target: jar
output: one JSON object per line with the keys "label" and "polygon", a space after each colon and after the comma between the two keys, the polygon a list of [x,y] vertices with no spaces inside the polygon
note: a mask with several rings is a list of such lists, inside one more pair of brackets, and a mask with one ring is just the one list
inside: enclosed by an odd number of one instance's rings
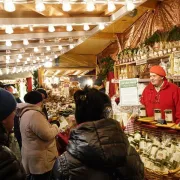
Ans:
{"label": "jar", "polygon": [[154,145],[153,144],[150,152],[150,158],[153,159],[155,158],[156,153],[158,149],[158,146]]}
{"label": "jar", "polygon": [[154,120],[156,121],[162,118],[161,109],[154,109]]}
{"label": "jar", "polygon": [[164,161],[166,158],[167,154],[166,149],[163,148],[159,148],[156,154],[156,160],[160,161]]}
{"label": "jar", "polygon": [[140,109],[140,115],[138,116],[142,117],[146,117],[146,111],[145,106],[141,106]]}
{"label": "jar", "polygon": [[142,152],[145,148],[146,146],[146,143],[145,138],[141,138],[139,144],[139,148]]}
{"label": "jar", "polygon": [[135,141],[140,141],[141,137],[141,135],[139,131],[135,133],[134,138]]}
{"label": "jar", "polygon": [[172,123],[173,121],[173,117],[172,110],[170,109],[166,109],[165,111],[164,109],[165,115],[165,119],[167,123]]}

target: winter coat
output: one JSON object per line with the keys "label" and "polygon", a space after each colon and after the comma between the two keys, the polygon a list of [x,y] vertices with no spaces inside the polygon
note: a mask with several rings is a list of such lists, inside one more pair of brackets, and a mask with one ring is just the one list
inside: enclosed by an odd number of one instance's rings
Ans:
{"label": "winter coat", "polygon": [[165,117],[164,109],[171,109],[173,113],[173,118],[174,122],[179,123],[180,121],[180,89],[175,84],[171,83],[166,80],[164,80],[164,83],[159,92],[157,92],[154,86],[150,83],[144,90],[141,98],[141,102],[146,108],[147,116],[154,116],[154,109],[161,109],[162,116],[163,120]]}
{"label": "winter coat", "polygon": [[17,159],[11,150],[7,147],[8,143],[8,140],[7,135],[4,128],[3,127],[1,123],[0,124],[0,180],[25,180],[26,177],[25,172],[23,167]]}
{"label": "winter coat", "polygon": [[17,113],[20,117],[21,115],[20,122],[20,130],[22,138],[22,147],[21,151],[22,157],[22,163],[27,173],[36,174],[42,174],[47,172],[51,170],[54,164],[56,157],[58,156],[56,144],[55,137],[58,133],[58,129],[57,125],[50,125],[48,121],[46,119],[39,106],[34,105],[25,103],[22,103],[17,105],[18,109],[17,108]]}
{"label": "winter coat", "polygon": [[104,119],[96,121],[88,122],[82,124],[77,128],[71,131],[69,142],[67,147],[67,151],[60,156],[56,161],[53,168],[53,175],[55,180],[118,180],[143,180],[144,176],[144,166],[138,154],[133,147],[130,146],[126,136],[120,127],[118,121],[111,119]]}

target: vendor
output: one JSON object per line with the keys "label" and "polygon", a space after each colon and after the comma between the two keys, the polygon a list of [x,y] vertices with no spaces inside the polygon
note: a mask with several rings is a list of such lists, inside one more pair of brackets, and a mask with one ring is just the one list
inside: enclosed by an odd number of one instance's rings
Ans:
{"label": "vendor", "polygon": [[160,109],[162,114],[162,119],[165,119],[165,115],[164,110],[167,109],[171,109],[173,114],[173,121],[176,123],[180,123],[180,89],[175,84],[168,82],[165,76],[166,76],[166,74],[164,70],[161,66],[159,66],[155,65],[157,66],[152,66],[150,69],[150,82],[144,90],[140,102],[145,106],[147,115],[148,117],[154,116],[154,109]]}

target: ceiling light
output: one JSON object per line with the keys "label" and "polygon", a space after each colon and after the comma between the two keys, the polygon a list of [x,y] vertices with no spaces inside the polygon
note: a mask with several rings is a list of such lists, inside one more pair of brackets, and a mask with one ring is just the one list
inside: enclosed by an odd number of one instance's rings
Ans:
{"label": "ceiling light", "polygon": [[34,29],[32,25],[31,26],[30,24],[29,29],[31,32],[35,30]]}
{"label": "ceiling light", "polygon": [[10,47],[11,45],[12,47],[12,42],[10,40],[6,40],[6,46]]}
{"label": "ceiling light", "polygon": [[87,0],[87,6],[86,7],[87,11],[93,11],[95,8],[93,0]]}
{"label": "ceiling light", "polygon": [[72,31],[73,30],[72,25],[67,25],[66,30],[68,31]]}
{"label": "ceiling light", "polygon": [[54,32],[55,30],[54,26],[53,25],[49,25],[48,28],[49,33],[50,32]]}
{"label": "ceiling light", "polygon": [[110,0],[108,0],[108,12],[113,12],[116,8],[115,3],[114,5],[114,1]]}
{"label": "ceiling light", "polygon": [[102,23],[99,24],[99,29],[102,30],[105,28],[104,24]]}
{"label": "ceiling light", "polygon": [[134,6],[133,0],[126,0],[126,3],[127,11],[131,11],[135,9],[135,4]]}
{"label": "ceiling light", "polygon": [[12,12],[16,10],[15,6],[13,2],[13,0],[4,0],[4,10],[8,12]]}
{"label": "ceiling light", "polygon": [[90,29],[89,25],[88,24],[84,24],[84,30],[87,31]]}
{"label": "ceiling light", "polygon": [[62,7],[63,11],[70,11],[71,9],[71,5],[69,1],[70,0],[63,0],[63,2]]}
{"label": "ceiling light", "polygon": [[31,58],[27,57],[27,61],[30,61],[30,59]]}
{"label": "ceiling light", "polygon": [[26,39],[24,39],[23,42],[24,45],[28,45],[29,43],[30,42]]}
{"label": "ceiling light", "polygon": [[34,47],[34,52],[38,52],[40,50],[36,47]]}
{"label": "ceiling light", "polygon": [[62,46],[60,45],[58,46],[59,50],[62,50]]}
{"label": "ceiling light", "polygon": [[43,2],[43,0],[35,0],[35,9],[39,12],[41,12],[45,10],[45,6]]}
{"label": "ceiling light", "polygon": [[51,49],[50,46],[47,46],[46,49],[48,51],[52,50]]}
{"label": "ceiling light", "polygon": [[20,62],[20,59],[17,59],[16,62]]}
{"label": "ceiling light", "polygon": [[5,27],[5,33],[10,34],[12,34],[14,32],[12,27],[13,26],[9,25]]}
{"label": "ceiling light", "polygon": [[44,63],[44,66],[47,67],[52,67],[52,62],[48,61]]}
{"label": "ceiling light", "polygon": [[18,56],[19,59],[22,59],[22,55],[20,53]]}

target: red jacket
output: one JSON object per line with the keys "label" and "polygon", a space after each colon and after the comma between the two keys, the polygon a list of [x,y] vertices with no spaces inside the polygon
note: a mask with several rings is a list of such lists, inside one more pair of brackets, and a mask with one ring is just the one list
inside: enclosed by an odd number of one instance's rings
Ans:
{"label": "red jacket", "polygon": [[174,122],[179,123],[180,123],[180,88],[174,84],[169,82],[166,80],[165,79],[164,83],[159,92],[157,92],[154,86],[150,83],[144,90],[141,98],[141,102],[146,108],[147,117],[148,116],[154,116],[154,109],[161,109],[162,117],[164,120],[165,116],[164,110],[167,109],[171,109],[173,113],[173,118]]}

